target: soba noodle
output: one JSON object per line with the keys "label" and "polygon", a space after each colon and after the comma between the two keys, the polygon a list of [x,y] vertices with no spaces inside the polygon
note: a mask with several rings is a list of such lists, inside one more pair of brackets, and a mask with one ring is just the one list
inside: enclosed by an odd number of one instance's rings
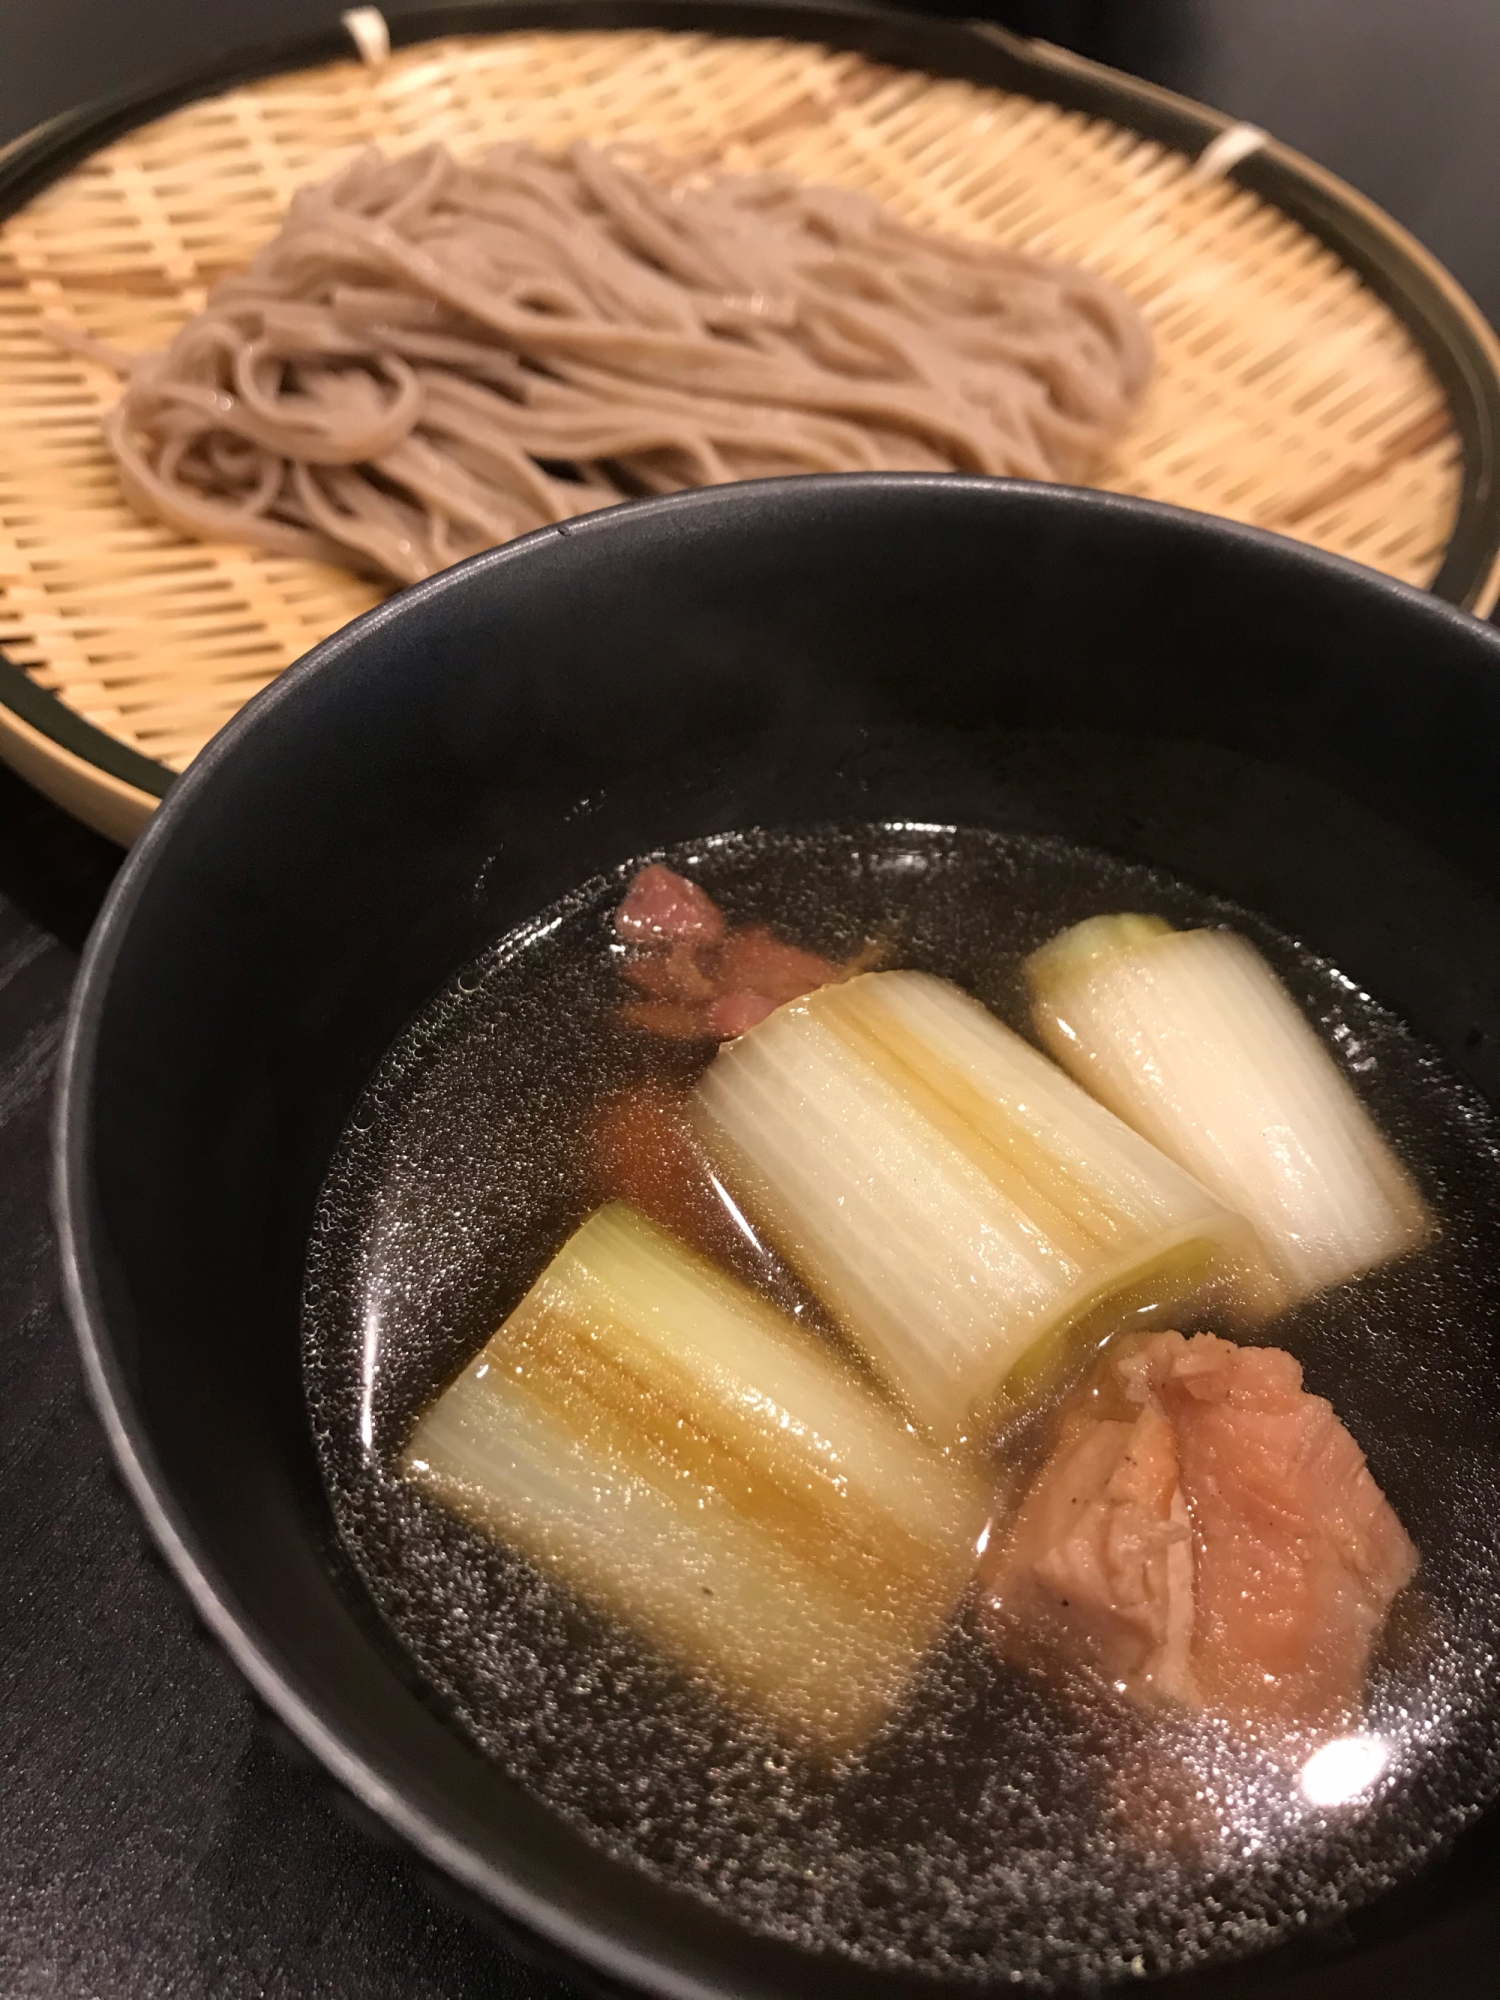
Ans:
{"label": "soba noodle", "polygon": [[406,583],[528,530],[636,495],[774,474],[900,468],[1070,479],[1086,473],[1128,418],[1151,371],[1151,341],[1132,303],[1097,275],[909,227],[864,195],[775,176],[671,178],[579,144],[560,160],[506,144],[461,164],[439,145],[390,161],[374,150],[294,197],[281,231],[243,274],[222,282],[164,353],[138,358],[106,430],[132,504],[184,533],[356,566]]}

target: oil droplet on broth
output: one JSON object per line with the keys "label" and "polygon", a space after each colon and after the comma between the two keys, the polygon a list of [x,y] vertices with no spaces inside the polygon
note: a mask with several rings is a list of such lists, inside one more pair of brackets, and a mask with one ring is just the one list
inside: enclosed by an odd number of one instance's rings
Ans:
{"label": "oil droplet on broth", "polygon": [[1397,1607],[1359,1730],[1294,1764],[1254,1748],[1208,1718],[1148,1717],[996,1662],[965,1616],[923,1668],[898,1712],[861,1755],[830,1768],[723,1707],[709,1686],[655,1658],[544,1575],[408,1490],[390,1470],[419,1409],[484,1342],[598,1198],[584,1166],[588,1121],[610,1092],[654,1078],[685,1082],[705,1054],[619,1029],[610,914],[632,870],[591,884],[488,952],[402,1033],[364,1095],[329,1169],[310,1252],[304,1319],[304,1375],[321,1464],[345,1551],[386,1620],[452,1723],[600,1846],[768,1934],[890,1969],[1037,1986],[1166,1972],[1253,1950],[1366,1902],[1449,1841],[1500,1788],[1500,1753],[1484,1713],[1500,1692],[1500,1554],[1486,1528],[1500,1504],[1500,1418],[1492,1401],[1487,1334],[1500,1320],[1500,1120],[1419,1042],[1329,965],[1246,913],[1152,871],[1056,841],[899,825],[718,837],[668,855],[727,909],[837,959],[880,939],[886,960],[950,978],[1023,1027],[1020,959],[1069,923],[1121,908],[1156,912],[1179,924],[1228,922],[1254,940],[1289,985],[1422,1183],[1442,1222],[1434,1248],[1286,1315],[1257,1337],[1291,1348],[1352,1430],[1424,1557],[1418,1589]]}

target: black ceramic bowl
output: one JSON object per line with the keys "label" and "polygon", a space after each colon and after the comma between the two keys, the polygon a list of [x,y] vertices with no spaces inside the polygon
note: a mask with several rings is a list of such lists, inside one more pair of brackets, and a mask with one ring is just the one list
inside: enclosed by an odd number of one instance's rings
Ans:
{"label": "black ceramic bowl", "polygon": [[[671,1994],[894,1996],[903,1981],[764,1940],[609,1860],[507,1781],[425,1705],[338,1563],[301,1394],[297,1314],[311,1214],[332,1147],[368,1074],[409,1015],[481,947],[582,880],[633,855],[718,829],[848,818],[960,822],[1066,836],[1162,867],[1250,906],[1316,947],[1410,1022],[1500,1106],[1500,634],[1437,601],[1301,547],[1209,519],[1108,496],[956,478],[857,476],[720,489],[596,514],[461,565],[356,622],[260,695],[181,780],[126,865],[91,943],[72,1015],[60,1108],[59,1215],[70,1297],[94,1394],[130,1488],[197,1608],[274,1712],[378,1818],[504,1919],[596,1971]],[[1494,1993],[1495,1816],[1425,1878],[1378,1901],[1315,1948],[1216,1973],[1203,1990],[1325,1994]]]}

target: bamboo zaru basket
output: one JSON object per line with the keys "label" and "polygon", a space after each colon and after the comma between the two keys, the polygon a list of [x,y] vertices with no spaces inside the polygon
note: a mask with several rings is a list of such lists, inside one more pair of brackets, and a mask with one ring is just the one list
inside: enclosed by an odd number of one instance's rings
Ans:
{"label": "bamboo zaru basket", "polygon": [[381,594],[355,575],[238,546],[195,544],[137,517],[124,501],[99,426],[120,385],[105,369],[61,352],[42,327],[57,320],[128,349],[159,347],[274,232],[291,193],[373,142],[396,152],[438,138],[460,153],[500,139],[623,141],[865,189],[911,221],[1094,266],[1135,296],[1153,325],[1160,365],[1145,410],[1099,474],[1099,484],[1245,520],[1320,545],[1481,610],[1494,599],[1500,532],[1500,349],[1458,286],[1384,216],[1320,170],[1216,114],[1064,55],[996,32],[842,8],[691,0],[598,0],[583,31],[566,30],[571,0],[491,0],[397,25],[411,45],[386,56],[379,16],[357,18],[371,62],[329,38],[261,55],[220,75],[60,121],[0,159],[0,477],[0,752],[70,810],[119,839],[131,839],[175,775],[254,692]]}

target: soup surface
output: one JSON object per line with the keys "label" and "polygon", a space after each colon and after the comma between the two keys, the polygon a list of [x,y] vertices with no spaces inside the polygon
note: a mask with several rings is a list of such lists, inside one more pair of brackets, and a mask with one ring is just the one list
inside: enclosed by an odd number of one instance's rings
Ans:
{"label": "soup surface", "polygon": [[[902,1706],[864,1750],[832,1765],[728,1709],[706,1684],[664,1663],[553,1580],[407,1487],[394,1468],[418,1413],[481,1346],[601,1197],[587,1135],[610,1094],[648,1079],[687,1080],[708,1063],[713,1046],[665,1040],[622,1024],[613,912],[638,863],[587,885],[473,962],[403,1033],[367,1089],[329,1170],[311,1250],[304,1316],[305,1381],[325,1479],[352,1564],[444,1713],[521,1783],[610,1851],[769,1934],[893,1969],[1039,1985],[1180,1969],[1262,1947],[1362,1904],[1448,1842],[1500,1788],[1500,1754],[1484,1715],[1500,1693],[1500,1401],[1492,1391],[1500,1295],[1500,1119],[1409,1032],[1334,967],[1252,915],[1150,870],[1061,842],[942,827],[888,824],[714,836],[664,856],[709,891],[733,922],[761,923],[835,960],[877,945],[881,962],[950,978],[1018,1029],[1027,1026],[1020,962],[1069,923],[1122,909],[1157,913],[1180,925],[1230,924],[1253,941],[1285,981],[1421,1185],[1440,1223],[1431,1247],[1272,1320],[1254,1338],[1291,1350],[1355,1436],[1423,1557],[1374,1661],[1363,1727],[1298,1777],[1209,1717],[1151,1716],[995,1658],[967,1611],[925,1665]],[[1024,1422],[996,1439],[996,1490],[1037,1450]],[[761,1280],[785,1304],[785,1276],[766,1260]]]}

